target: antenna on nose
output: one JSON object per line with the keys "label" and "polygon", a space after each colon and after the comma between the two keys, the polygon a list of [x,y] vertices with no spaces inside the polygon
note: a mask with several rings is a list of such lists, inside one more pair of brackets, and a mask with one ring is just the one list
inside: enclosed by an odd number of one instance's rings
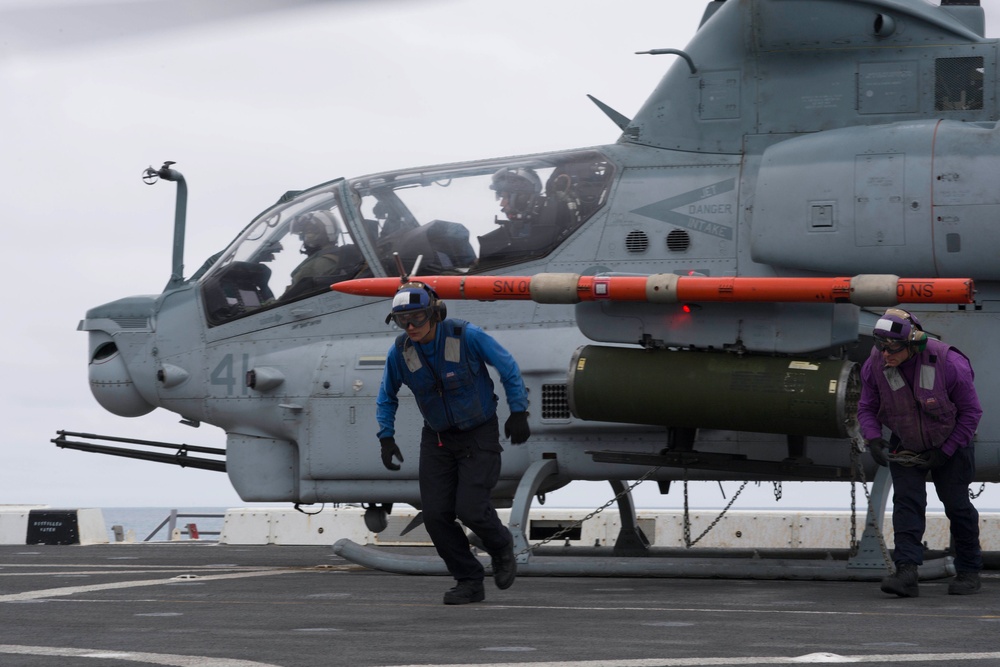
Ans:
{"label": "antenna on nose", "polygon": [[160,179],[177,183],[175,212],[172,270],[170,278],[164,291],[180,286],[184,283],[183,272],[183,264],[184,242],[186,225],[187,185],[183,175],[172,168],[174,161],[165,161],[162,167],[158,170],[150,166],[143,173],[143,181],[148,185],[153,185]]}

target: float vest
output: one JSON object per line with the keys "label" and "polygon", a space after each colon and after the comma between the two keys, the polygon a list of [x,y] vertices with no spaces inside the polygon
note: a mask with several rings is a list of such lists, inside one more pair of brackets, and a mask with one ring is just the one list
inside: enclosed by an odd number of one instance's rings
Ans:
{"label": "float vest", "polygon": [[950,349],[962,354],[958,349],[934,339],[929,339],[925,350],[917,354],[911,362],[916,364],[913,388],[898,368],[886,367],[878,350],[873,349],[871,354],[875,371],[874,376],[879,389],[880,403],[878,414],[879,421],[888,427],[900,442],[903,449],[918,452],[941,447],[956,425],[957,409],[950,399],[945,385],[946,375],[947,355]]}
{"label": "float vest", "polygon": [[418,345],[414,345],[404,333],[396,338],[396,346],[403,359],[402,380],[413,392],[422,415],[428,427],[438,433],[450,429],[469,430],[483,424],[495,414],[498,400],[494,393],[494,384],[482,359],[472,359],[464,333],[466,321],[447,318],[438,324],[434,340],[435,350],[433,366],[421,352]]}

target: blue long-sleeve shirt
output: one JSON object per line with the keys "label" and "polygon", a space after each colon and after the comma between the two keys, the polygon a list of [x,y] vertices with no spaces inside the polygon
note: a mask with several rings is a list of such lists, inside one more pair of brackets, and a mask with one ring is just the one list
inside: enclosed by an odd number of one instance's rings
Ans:
{"label": "blue long-sleeve shirt", "polygon": [[[479,327],[470,323],[461,324],[469,358],[463,361],[473,367],[484,363],[494,367],[497,371],[504,387],[506,399],[511,412],[525,412],[528,407],[527,392],[517,363],[509,352]],[[395,433],[394,423],[398,405],[398,392],[403,383],[405,362],[400,347],[394,342],[388,352],[378,396],[376,416],[379,425],[378,438],[393,437]],[[434,339],[427,344],[407,343],[417,347],[421,355],[432,367],[435,363],[439,347],[441,328],[439,323]],[[480,382],[490,381],[484,368],[478,376]],[[484,414],[484,420],[492,415]]]}

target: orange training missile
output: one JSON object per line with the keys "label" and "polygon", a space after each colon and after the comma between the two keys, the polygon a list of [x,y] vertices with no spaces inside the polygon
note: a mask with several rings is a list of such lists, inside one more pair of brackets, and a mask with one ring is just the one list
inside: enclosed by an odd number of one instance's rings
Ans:
{"label": "orange training missile", "polygon": [[[412,278],[433,288],[442,299],[501,300],[533,300],[539,303],[568,304],[584,301],[644,301],[656,303],[697,302],[783,302],[850,303],[861,306],[892,306],[902,303],[972,303],[975,285],[971,279],[953,278],[914,279],[879,274],[832,278],[798,277],[713,277],[658,274],[647,276],[606,275],[582,276],[577,274],[543,273],[532,276],[424,276]],[[340,282],[331,286],[333,290],[354,295],[391,297],[400,286],[399,278],[368,278]]]}
{"label": "orange training missile", "polygon": [[[498,300],[532,300],[531,291],[532,277],[493,276],[421,276],[410,279],[430,286],[443,299]],[[340,292],[362,296],[392,297],[401,285],[399,278],[364,278],[345,281],[331,285],[332,289]]]}

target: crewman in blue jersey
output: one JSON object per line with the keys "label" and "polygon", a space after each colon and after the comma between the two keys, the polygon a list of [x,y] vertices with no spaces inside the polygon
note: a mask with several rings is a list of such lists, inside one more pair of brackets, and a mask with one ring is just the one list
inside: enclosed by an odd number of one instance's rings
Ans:
{"label": "crewman in blue jersey", "polygon": [[412,391],[424,420],[420,445],[419,480],[423,520],[431,539],[457,585],[444,594],[444,604],[465,604],[484,600],[484,568],[470,550],[470,542],[456,518],[477,535],[492,558],[493,580],[499,589],[509,588],[517,577],[512,535],[499,519],[491,500],[491,492],[498,480],[502,463],[497,411],[498,400],[486,364],[498,370],[511,412],[503,431],[514,446],[525,442],[531,436],[527,416],[527,393],[517,363],[507,350],[480,328],[462,320],[447,318],[446,306],[429,286],[415,281],[403,284],[395,295],[387,322],[393,321],[404,331],[389,349],[376,406],[382,462],[388,470],[399,470],[403,457],[394,437],[399,388],[405,383]]}

